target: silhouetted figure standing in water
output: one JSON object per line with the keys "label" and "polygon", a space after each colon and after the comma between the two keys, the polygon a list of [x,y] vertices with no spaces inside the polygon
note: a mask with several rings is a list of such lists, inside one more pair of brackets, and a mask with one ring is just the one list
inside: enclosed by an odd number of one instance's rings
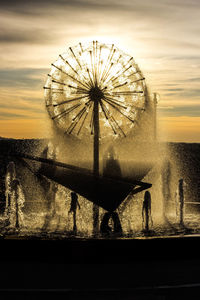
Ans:
{"label": "silhouetted figure standing in water", "polygon": [[76,234],[77,232],[76,220],[76,216],[77,206],[78,206],[80,210],[80,205],[78,201],[78,197],[76,193],[75,192],[71,192],[71,206],[69,212],[69,213],[73,213],[73,233]]}
{"label": "silhouetted figure standing in water", "polygon": [[19,229],[19,202],[20,194],[19,196],[20,183],[18,179],[16,179],[12,181],[12,186],[13,196],[15,203],[14,202],[15,206],[15,228],[18,229]]}
{"label": "silhouetted figure standing in water", "polygon": [[163,204],[163,218],[166,222],[167,220],[167,214],[170,206],[171,194],[171,190],[170,185],[171,187],[171,165],[169,161],[167,160],[165,160],[162,166],[161,174],[162,182],[162,186]]}
{"label": "silhouetted figure standing in water", "polygon": [[[43,230],[46,231],[50,225],[51,221],[53,220],[56,215],[56,203],[55,205],[57,190],[58,192],[58,184],[53,181],[49,180],[46,180],[43,184],[44,187],[45,197],[47,201],[47,212],[44,221]],[[52,141],[49,141],[48,145],[46,146],[41,155],[42,157],[53,160],[54,162],[56,159],[56,153],[57,151],[54,144],[53,145]]]}
{"label": "silhouetted figure standing in water", "polygon": [[181,178],[178,183],[178,190],[177,194],[178,202],[177,200],[178,204],[177,202],[179,208],[177,212],[177,216],[179,212],[179,222],[180,226],[183,226],[184,224],[184,189],[186,185],[183,179]]}
{"label": "silhouetted figure standing in water", "polygon": [[58,188],[57,184],[52,181],[48,180],[47,184],[46,185],[48,184],[48,191],[46,192],[47,206],[47,211],[44,222],[43,226],[43,230],[46,231],[48,228],[52,219],[53,219],[56,213],[55,204],[55,199]]}
{"label": "silhouetted figure standing in water", "polygon": [[[103,235],[108,235],[113,234],[119,236],[121,236],[123,232],[122,229],[120,220],[117,212],[106,212],[103,217],[102,220],[100,227],[100,230]],[[111,217],[112,218],[114,225],[114,229],[112,232],[112,228],[108,225],[108,223]]]}
{"label": "silhouetted figure standing in water", "polygon": [[112,232],[112,228],[108,225],[109,220],[111,216],[111,213],[110,212],[106,212],[103,217],[100,225],[100,232],[103,234],[108,235]]}
{"label": "silhouetted figure standing in water", "polygon": [[[110,146],[104,156],[103,163],[103,176],[115,179],[120,179],[122,174],[121,175],[121,170],[119,162],[116,158],[115,152],[112,146]],[[117,212],[106,212],[103,217],[100,226],[100,230],[102,234],[106,234],[107,235],[111,233],[113,233],[116,235],[122,235],[122,228],[120,220]],[[108,224],[110,218],[112,218],[114,225],[114,229],[112,232],[112,229]]]}
{"label": "silhouetted figure standing in water", "polygon": [[6,203],[5,214],[7,214],[9,218],[10,216],[11,204],[12,190],[12,183],[16,178],[16,176],[15,165],[13,161],[12,161],[7,165],[7,169],[5,181],[6,195]]}
{"label": "silhouetted figure standing in water", "polygon": [[150,220],[152,224],[151,211],[151,195],[149,191],[146,191],[144,197],[142,212],[143,223],[145,228],[144,227],[145,231],[149,231],[149,220]]}

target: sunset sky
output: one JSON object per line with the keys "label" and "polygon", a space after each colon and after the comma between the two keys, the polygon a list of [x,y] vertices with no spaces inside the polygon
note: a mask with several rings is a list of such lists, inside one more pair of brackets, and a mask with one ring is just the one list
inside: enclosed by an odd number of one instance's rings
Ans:
{"label": "sunset sky", "polygon": [[144,74],[151,92],[157,92],[160,96],[158,107],[158,129],[159,137],[163,140],[181,142],[200,142],[200,0],[74,0],[1,0],[0,51],[0,136],[7,137],[21,138],[44,137],[48,136],[48,124],[44,105],[43,88],[51,63],[55,61],[60,53],[64,52],[67,48],[80,42],[96,40],[107,43],[113,43],[119,48],[132,55]]}

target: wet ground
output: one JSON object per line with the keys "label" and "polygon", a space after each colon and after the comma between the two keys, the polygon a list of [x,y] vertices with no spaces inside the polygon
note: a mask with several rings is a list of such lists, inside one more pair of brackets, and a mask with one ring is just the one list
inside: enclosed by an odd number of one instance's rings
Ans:
{"label": "wet ground", "polygon": [[[145,239],[166,238],[194,236],[200,236],[200,213],[191,213],[186,215],[185,213],[184,224],[180,225],[174,217],[166,218],[165,222],[161,224],[156,224],[150,227],[148,231],[143,228],[141,223],[141,227],[138,231],[125,232],[121,234],[111,233],[107,235],[101,235],[100,233],[93,237],[92,234],[87,234],[79,229],[75,235],[72,230],[64,230],[64,228],[61,230],[54,230],[57,228],[56,223],[57,219],[52,220],[50,224],[52,229],[45,230],[41,225],[44,221],[44,217],[42,214],[39,218],[37,214],[32,214],[28,216],[24,216],[24,226],[20,226],[18,229],[14,228],[10,225],[7,217],[1,215],[0,222],[0,239],[38,239],[55,240],[76,239],[80,240],[95,239]],[[36,222],[32,223],[35,218]],[[51,225],[54,223],[54,226]],[[38,221],[40,218],[40,222]]]}

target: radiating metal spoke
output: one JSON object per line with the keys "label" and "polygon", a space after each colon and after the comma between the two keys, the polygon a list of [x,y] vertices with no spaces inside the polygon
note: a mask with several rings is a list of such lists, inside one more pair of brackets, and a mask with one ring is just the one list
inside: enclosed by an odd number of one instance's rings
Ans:
{"label": "radiating metal spoke", "polygon": [[69,88],[70,86],[70,88],[78,90],[80,93],[82,90],[83,94],[85,94],[83,93],[88,94],[88,89],[81,88],[72,86],[73,85],[68,85]]}
{"label": "radiating metal spoke", "polygon": [[103,83],[105,75],[107,72],[107,68],[108,68],[110,64],[114,54],[116,50],[115,48],[114,50],[114,45],[113,43],[109,53],[107,60],[105,64],[104,71],[103,69],[102,75],[100,81],[102,81]]}
{"label": "radiating metal spoke", "polygon": [[131,62],[129,61],[133,60],[133,58],[132,56],[126,64],[125,64],[123,69],[118,71],[115,75],[115,76],[112,77],[108,82],[112,81],[112,82],[119,78],[119,77],[129,69],[133,66],[131,65],[126,68],[126,66]]}
{"label": "radiating metal spoke", "polygon": [[[76,61],[81,69],[82,69],[82,67],[79,60],[78,59],[73,50],[70,46],[69,48]],[[91,86],[87,81],[87,79],[84,75],[83,77],[85,81],[84,80],[84,85],[85,83],[88,87],[89,89]],[[77,73],[78,74],[76,70],[74,70],[76,74]],[[69,64],[68,61],[67,63]]]}
{"label": "radiating metal spoke", "polygon": [[79,135],[82,129],[88,115],[91,107],[91,101],[88,108],[88,110],[86,112],[85,116],[78,131],[77,134],[78,135]]}
{"label": "radiating metal spoke", "polygon": [[[62,55],[59,55],[61,58],[65,63],[66,64],[70,67],[75,74],[79,76],[78,72],[76,71],[68,61],[64,59]],[[89,87],[87,88],[90,88],[90,86],[87,82],[87,79],[83,76],[83,77],[85,81],[82,82]]]}
{"label": "radiating metal spoke", "polygon": [[124,104],[124,101],[119,99],[120,96],[121,98],[121,95],[116,95],[110,92],[104,92],[104,96],[106,97],[119,97],[117,99],[115,98],[115,102],[116,101],[120,104]]}
{"label": "radiating metal spoke", "polygon": [[99,84],[100,78],[101,70],[100,66],[101,68],[101,54],[102,46],[100,46],[99,53],[99,55],[97,67],[97,84]]}
{"label": "radiating metal spoke", "polygon": [[115,99],[110,97],[105,96],[104,98],[103,96],[103,99],[107,99],[108,100],[115,105],[116,105],[122,108],[127,109],[127,106],[125,106],[118,102],[119,101]]}
{"label": "radiating metal spoke", "polygon": [[88,67],[87,70],[87,71],[90,81],[92,87],[94,84],[94,83],[90,74],[90,71]]}
{"label": "radiating metal spoke", "polygon": [[118,123],[113,116],[111,116],[111,120],[112,118],[113,120],[114,121],[116,125],[119,129],[124,137],[126,137],[126,135]]}
{"label": "radiating metal spoke", "polygon": [[82,67],[79,60],[78,59],[75,54],[72,48],[70,46],[69,48],[71,52],[78,64],[81,69],[82,69]]}
{"label": "radiating metal spoke", "polygon": [[115,135],[117,134],[117,133],[109,118],[107,115],[106,110],[104,106],[104,105],[100,99],[100,105],[104,114],[105,117],[108,121]]}
{"label": "radiating metal spoke", "polygon": [[62,117],[67,114],[71,112],[75,109],[79,107],[81,104],[79,104],[81,103],[77,104],[74,106],[70,108],[68,108],[68,109],[53,117],[52,116],[52,120]]}
{"label": "radiating metal spoke", "polygon": [[[98,41],[94,42],[93,43],[93,49],[95,49],[94,54],[94,59],[95,73],[95,85],[97,85],[97,46],[98,42],[96,42]],[[95,43],[95,46],[94,44]]]}
{"label": "radiating metal spoke", "polygon": [[[121,132],[124,137],[126,137],[125,133],[124,132],[118,123],[112,115],[110,117],[111,120],[115,125]],[[102,104],[104,107],[104,108],[108,115],[110,115],[109,110],[105,107],[107,106],[104,106],[103,102]]]}
{"label": "radiating metal spoke", "polygon": [[61,54],[59,55],[66,65],[67,65],[71,68],[74,73],[78,75],[78,73],[67,60],[65,60]]}
{"label": "radiating metal spoke", "polygon": [[141,81],[145,80],[145,78],[143,78],[130,82],[130,84]]}
{"label": "radiating metal spoke", "polygon": [[84,84],[74,77],[70,75],[64,71],[60,68],[53,64],[51,65],[53,66],[63,73],[64,74],[68,76],[69,77],[83,86],[87,89],[88,87]]}
{"label": "radiating metal spoke", "polygon": [[141,71],[137,70],[138,71],[134,72],[127,76],[128,77],[134,76],[135,75],[139,73],[141,74]]}
{"label": "radiating metal spoke", "polygon": [[42,88],[46,89],[54,91],[54,90],[58,91],[62,91],[63,93],[64,89],[62,88],[63,89],[57,88],[45,87],[45,86]]}
{"label": "radiating metal spoke", "polygon": [[130,117],[125,114],[117,107],[111,102],[107,99],[105,98],[103,99],[109,104],[116,110],[121,114],[127,118],[127,119],[133,123],[136,122],[130,118]]}
{"label": "radiating metal spoke", "polygon": [[83,52],[82,44],[80,42],[79,44],[81,51],[82,54]]}
{"label": "radiating metal spoke", "polygon": [[94,68],[93,59],[92,51],[89,51],[90,55],[91,64],[91,68],[92,78],[93,76],[92,81],[94,85],[95,83],[95,72]]}
{"label": "radiating metal spoke", "polygon": [[126,80],[126,82],[113,87],[113,89],[111,90],[113,90],[120,87],[127,85],[128,82]]}
{"label": "radiating metal spoke", "polygon": [[112,68],[114,64],[115,63],[111,63],[110,66],[107,71],[104,77],[103,79],[102,77],[102,81],[105,82],[106,82],[107,79]]}
{"label": "radiating metal spoke", "polygon": [[75,128],[85,113],[85,111],[87,115],[87,108],[89,107],[87,107],[91,100],[89,100],[85,105],[72,120],[73,122],[66,131],[66,133],[71,134],[72,132]]}
{"label": "radiating metal spoke", "polygon": [[131,65],[128,67],[123,71],[116,77],[111,80],[113,83],[115,81],[121,76],[128,70],[133,66]]}
{"label": "radiating metal spoke", "polygon": [[69,103],[75,101],[77,101],[81,99],[88,98],[88,96],[81,96],[83,97],[79,97],[67,100],[64,101],[56,104],[53,104],[54,107]]}
{"label": "radiating metal spoke", "polygon": [[65,132],[65,133],[70,134],[71,134],[77,125],[79,121],[80,121],[86,110],[86,109],[85,105],[84,108],[81,109],[78,113],[73,119],[72,122],[68,128]]}
{"label": "radiating metal spoke", "polygon": [[62,85],[66,86],[68,85],[62,82],[57,81],[53,79],[52,78],[52,82]]}
{"label": "radiating metal spoke", "polygon": [[139,91],[133,90],[135,91],[124,91],[116,92],[112,92],[113,95],[131,95],[141,93],[143,93],[143,91]]}

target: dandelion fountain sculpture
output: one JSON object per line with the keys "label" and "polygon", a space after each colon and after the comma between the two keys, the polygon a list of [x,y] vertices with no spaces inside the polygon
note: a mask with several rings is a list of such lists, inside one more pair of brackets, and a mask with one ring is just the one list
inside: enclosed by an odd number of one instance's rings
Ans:
{"label": "dandelion fountain sculpture", "polygon": [[131,191],[133,195],[152,186],[150,184],[141,181],[151,168],[153,164],[143,164],[138,167],[133,163],[122,173],[113,173],[112,168],[106,173],[100,171],[100,147],[109,144],[118,144],[133,137],[133,133],[141,130],[141,124],[146,117],[145,112],[151,107],[144,76],[132,57],[126,54],[113,45],[108,45],[94,41],[87,44],[79,43],[76,47],[71,47],[64,53],[59,55],[58,59],[53,63],[44,88],[45,92],[45,101],[47,110],[54,127],[66,139],[71,136],[77,137],[77,144],[82,140],[93,143],[93,164],[92,169],[80,167],[56,160],[39,157],[34,157],[27,154],[21,155],[27,159],[41,162],[37,172],[58,183],[76,192],[93,203],[93,232],[97,233],[99,229],[98,221],[99,217],[98,208],[101,207],[110,213],[115,211]]}

